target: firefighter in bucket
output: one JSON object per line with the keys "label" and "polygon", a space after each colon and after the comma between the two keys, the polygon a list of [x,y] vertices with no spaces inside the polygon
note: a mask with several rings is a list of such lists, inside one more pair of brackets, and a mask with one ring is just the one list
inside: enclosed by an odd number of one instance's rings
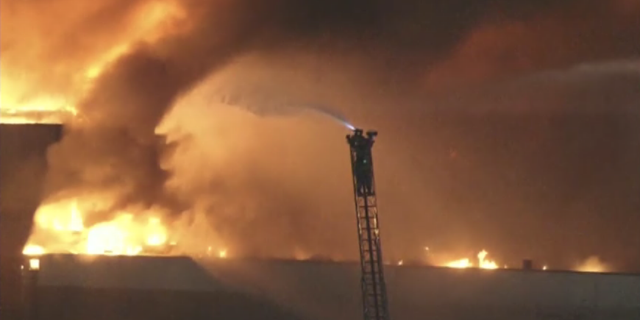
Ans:
{"label": "firefighter in bucket", "polygon": [[347,140],[351,148],[354,155],[353,171],[356,181],[356,191],[359,196],[370,195],[374,195],[373,184],[373,169],[371,151],[377,131],[368,131],[365,136],[362,129],[355,129],[353,135],[347,135]]}

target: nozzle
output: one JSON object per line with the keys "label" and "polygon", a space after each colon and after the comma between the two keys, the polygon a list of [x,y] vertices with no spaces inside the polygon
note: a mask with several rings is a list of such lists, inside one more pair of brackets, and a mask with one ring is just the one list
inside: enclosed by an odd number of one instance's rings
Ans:
{"label": "nozzle", "polygon": [[378,134],[378,131],[372,130],[366,131],[366,137],[363,129],[358,128],[354,128],[353,134],[346,136],[348,143],[353,147],[359,147],[367,145],[366,141],[373,142]]}

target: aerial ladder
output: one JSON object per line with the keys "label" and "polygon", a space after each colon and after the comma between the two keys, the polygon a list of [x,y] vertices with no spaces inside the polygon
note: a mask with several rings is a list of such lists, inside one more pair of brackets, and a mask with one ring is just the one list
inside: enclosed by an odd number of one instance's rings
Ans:
{"label": "aerial ladder", "polygon": [[371,150],[377,135],[377,131],[368,131],[364,133],[362,129],[354,128],[352,134],[347,135],[347,141],[350,147],[355,202],[360,255],[362,296],[364,320],[389,320],[389,315],[386,286],[384,276],[379,227],[376,191]]}

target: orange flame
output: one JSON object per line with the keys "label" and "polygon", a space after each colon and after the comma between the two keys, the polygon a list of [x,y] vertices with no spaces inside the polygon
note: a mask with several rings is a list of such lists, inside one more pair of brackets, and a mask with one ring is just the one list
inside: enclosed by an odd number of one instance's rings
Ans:
{"label": "orange flame", "polygon": [[181,219],[170,224],[163,220],[164,213],[154,208],[150,209],[131,208],[125,211],[113,212],[108,219],[92,225],[86,223],[97,211],[102,217],[109,206],[104,205],[110,202],[105,195],[95,197],[87,195],[82,198],[64,200],[43,205],[36,211],[34,228],[27,244],[22,251],[26,255],[39,255],[47,253],[62,253],[104,255],[157,255],[178,254],[201,255],[205,252],[210,257],[226,258],[230,255],[228,248],[211,246],[199,249],[199,244],[205,241],[220,241],[203,221],[186,222],[191,219],[186,215]]}
{"label": "orange flame", "polygon": [[167,35],[181,32],[189,27],[186,11],[177,1],[158,1],[147,1],[133,13],[126,33],[107,46],[105,53],[94,57],[88,57],[88,62],[72,72],[60,81],[71,84],[71,88],[63,92],[44,92],[35,81],[26,80],[27,71],[18,69],[14,64],[10,64],[6,61],[0,60],[0,83],[2,83],[2,93],[0,97],[0,123],[66,123],[74,119],[79,114],[76,105],[91,87],[93,80],[101,75],[116,60],[129,52],[138,43],[142,42],[153,43]]}
{"label": "orange flame", "polygon": [[456,260],[448,263],[445,265],[446,267],[455,268],[468,268],[473,266],[469,259],[465,258],[465,259]]}
{"label": "orange flame", "polygon": [[145,247],[156,247],[164,245],[167,241],[167,229],[159,218],[151,213],[142,213],[142,215],[151,215],[145,222],[141,219],[135,219],[133,214],[121,212],[113,219],[99,223],[88,228],[84,224],[84,213],[79,209],[78,202],[75,198],[69,204],[69,201],[46,205],[40,208],[36,214],[36,225],[29,243],[24,249],[24,254],[29,254],[51,252],[63,252],[95,254],[134,255],[142,253]]}
{"label": "orange flame", "polygon": [[[487,250],[482,250],[477,254],[478,262],[478,268],[483,269],[499,269],[498,264],[494,261],[485,259],[488,254]],[[445,267],[462,269],[475,267],[469,258],[465,258],[449,262],[443,265]]]}
{"label": "orange flame", "polygon": [[44,248],[41,247],[36,245],[27,245],[23,250],[23,254],[29,256],[36,256],[44,254],[45,252]]}

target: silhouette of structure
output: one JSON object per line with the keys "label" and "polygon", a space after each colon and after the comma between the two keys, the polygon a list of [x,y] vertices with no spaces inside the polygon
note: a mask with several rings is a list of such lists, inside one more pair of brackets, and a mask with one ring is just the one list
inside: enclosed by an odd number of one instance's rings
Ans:
{"label": "silhouette of structure", "polygon": [[29,236],[35,212],[45,195],[44,182],[47,169],[46,155],[48,147],[60,140],[63,132],[62,126],[54,124],[11,124],[1,123],[0,128],[0,293],[0,319],[12,319],[19,318],[23,304],[21,289],[22,289],[21,267],[23,260],[22,250]]}
{"label": "silhouette of structure", "polygon": [[387,293],[383,270],[383,264],[379,231],[377,201],[372,158],[372,148],[377,132],[369,131],[364,134],[363,130],[355,128],[352,135],[347,135],[347,141],[350,147],[351,161],[353,177],[354,191],[361,264],[361,280],[364,320],[384,320],[389,319]]}

